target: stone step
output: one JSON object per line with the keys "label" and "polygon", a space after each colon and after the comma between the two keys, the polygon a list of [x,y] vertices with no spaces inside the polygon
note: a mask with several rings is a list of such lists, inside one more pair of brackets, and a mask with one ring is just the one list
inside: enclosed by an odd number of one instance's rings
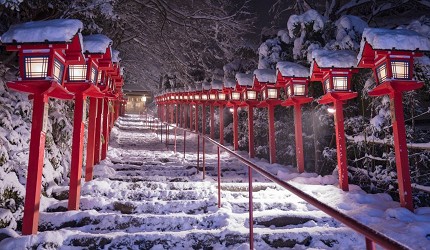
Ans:
{"label": "stone step", "polygon": [[[248,232],[243,230],[225,229],[204,230],[194,229],[186,231],[174,232],[164,232],[161,234],[157,232],[140,232],[128,233],[124,232],[88,233],[83,232],[76,236],[76,231],[70,231],[66,229],[61,229],[57,231],[63,235],[68,235],[62,239],[54,239],[53,232],[41,232],[46,240],[43,244],[52,248],[65,247],[93,250],[98,249],[155,249],[159,250],[166,249],[249,249],[249,241]],[[310,248],[317,249],[361,249],[365,248],[364,239],[356,241],[348,241],[355,233],[350,230],[344,228],[334,229],[329,229],[322,227],[316,227],[311,230],[308,228],[303,228],[299,230],[282,229],[278,230],[254,228],[254,247],[256,250],[277,249],[306,249]],[[39,242],[30,241],[31,236],[19,236],[30,240],[20,242],[26,245],[18,246],[29,249],[35,249],[41,246]],[[339,242],[336,240],[341,236],[346,240]]]}
{"label": "stone step", "polygon": [[228,224],[227,220],[228,216],[226,213],[220,212],[206,214],[192,215],[180,214],[158,215],[138,214],[128,215],[113,213],[100,213],[94,210],[86,211],[74,211],[50,213],[41,213],[39,223],[39,231],[53,231],[65,228],[77,230],[84,232],[98,233],[119,232],[127,232],[131,233],[138,232],[168,232],[185,231],[193,229],[220,229]]}

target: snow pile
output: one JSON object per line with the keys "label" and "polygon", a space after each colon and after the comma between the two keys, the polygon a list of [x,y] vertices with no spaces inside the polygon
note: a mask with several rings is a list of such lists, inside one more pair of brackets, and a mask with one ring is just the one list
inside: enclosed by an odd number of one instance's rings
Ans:
{"label": "snow pile", "polygon": [[335,26],[337,27],[336,36],[336,40],[335,44],[342,49],[348,49],[357,50],[359,49],[361,36],[364,30],[364,29],[368,27],[367,23],[360,18],[356,16],[350,15],[345,15],[336,21]]}
{"label": "snow pile", "polygon": [[420,34],[429,38],[430,38],[430,28],[429,19],[425,17],[422,17],[418,20],[416,20],[412,21],[408,26],[404,27],[409,30],[412,30]]}
{"label": "snow pile", "polygon": [[112,50],[112,62],[117,63],[118,63],[122,60],[121,59],[119,56],[120,52],[117,50]]}
{"label": "snow pile", "polygon": [[362,43],[361,41],[360,55],[361,55],[365,42],[369,43],[373,49],[390,50],[394,49],[399,50],[413,51],[417,49],[424,51],[430,51],[430,40],[427,38],[412,30],[401,29],[389,30],[391,29],[373,28],[366,28],[363,33]]}
{"label": "snow pile", "polygon": [[216,79],[212,80],[211,85],[211,89],[220,90],[222,90],[223,86],[223,82],[219,80],[214,80]]}
{"label": "snow pile", "polygon": [[276,72],[275,70],[267,69],[258,69],[254,70],[254,77],[261,83],[276,83]]}
{"label": "snow pile", "polygon": [[224,87],[227,88],[235,88],[236,84],[236,81],[234,79],[230,78],[224,78]]}
{"label": "snow pile", "polygon": [[281,41],[287,44],[289,44],[291,41],[291,37],[289,35],[289,31],[287,30],[279,30],[277,34],[277,35]]}
{"label": "snow pile", "polygon": [[287,25],[290,37],[294,37],[296,36],[295,31],[297,29],[297,25],[303,28],[308,24],[312,24],[312,27],[314,31],[323,30],[325,21],[324,17],[319,14],[316,10],[311,9],[300,15],[291,15],[288,20]]}
{"label": "snow pile", "polygon": [[206,81],[205,80],[202,84],[202,90],[210,90],[211,88],[211,83]]}
{"label": "snow pile", "polygon": [[336,51],[329,50],[320,49],[312,51],[312,56],[315,60],[319,67],[324,68],[329,68],[333,67],[340,68],[348,68],[355,67],[357,63],[357,56],[355,52],[348,50],[334,50]]}
{"label": "snow pile", "polygon": [[236,73],[236,79],[237,83],[241,86],[246,86],[250,87],[253,86],[253,76],[252,74]]}
{"label": "snow pile", "polygon": [[280,55],[282,51],[281,44],[279,40],[280,39],[269,39],[262,43],[259,48],[258,51],[259,56],[258,69],[268,69],[272,68],[272,64],[274,66],[280,59]]}
{"label": "snow pile", "polygon": [[310,69],[294,62],[283,61],[277,63],[276,69],[280,72],[282,76],[287,77],[309,77],[310,73]]}
{"label": "snow pile", "polygon": [[28,22],[11,26],[9,30],[1,36],[2,43],[43,43],[47,41],[52,42],[71,42],[72,38],[79,32],[83,29],[83,25],[81,21],[76,19],[55,19],[53,20]]}
{"label": "snow pile", "polygon": [[112,43],[112,40],[106,36],[102,34],[93,34],[95,35],[91,35],[85,36],[83,38],[83,51],[88,53],[103,54],[104,54],[109,47]]}

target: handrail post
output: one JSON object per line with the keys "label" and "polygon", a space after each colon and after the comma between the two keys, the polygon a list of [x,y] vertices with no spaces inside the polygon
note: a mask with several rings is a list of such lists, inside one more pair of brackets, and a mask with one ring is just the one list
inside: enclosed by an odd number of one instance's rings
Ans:
{"label": "handrail post", "polygon": [[218,166],[217,173],[218,189],[218,208],[222,207],[221,206],[221,172],[220,155],[220,149],[219,145],[217,150],[218,160]]}
{"label": "handrail post", "polygon": [[183,143],[183,155],[185,156],[183,156],[185,160],[186,148],[186,130],[184,130]]}
{"label": "handrail post", "polygon": [[206,172],[205,165],[205,136],[203,136],[202,139],[202,144],[203,150],[202,148],[203,154],[202,166],[203,170],[203,179],[205,179]]}
{"label": "handrail post", "polygon": [[367,237],[365,237],[366,246],[366,250],[374,250],[376,249],[375,246],[374,242]]}
{"label": "handrail post", "polygon": [[200,134],[197,134],[197,169],[199,169],[200,151]]}
{"label": "handrail post", "polygon": [[254,248],[253,226],[253,190],[252,173],[252,169],[249,165],[248,167],[248,173],[249,191],[249,237],[250,249],[253,250]]}

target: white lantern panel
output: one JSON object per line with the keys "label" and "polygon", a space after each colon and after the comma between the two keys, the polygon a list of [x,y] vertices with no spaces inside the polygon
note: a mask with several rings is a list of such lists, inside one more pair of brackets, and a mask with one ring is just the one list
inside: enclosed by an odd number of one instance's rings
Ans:
{"label": "white lantern panel", "polygon": [[216,95],[214,94],[210,94],[209,96],[210,100],[216,100]]}
{"label": "white lantern panel", "polygon": [[391,62],[392,74],[393,78],[398,79],[408,79],[410,78],[409,73],[409,62],[405,61],[393,61]]}
{"label": "white lantern panel", "polygon": [[267,88],[268,99],[277,99],[278,97],[278,90],[275,88],[269,88],[268,90]]}
{"label": "white lantern panel", "polygon": [[98,70],[94,67],[92,67],[91,70],[91,81],[94,83],[96,83],[98,74]]}
{"label": "white lantern panel", "polygon": [[294,84],[294,95],[299,96],[304,96],[305,94],[306,86],[302,84]]}
{"label": "white lantern panel", "polygon": [[387,78],[387,72],[386,65],[385,63],[381,65],[376,69],[376,71],[378,80],[380,83],[384,82]]}
{"label": "white lantern panel", "polygon": [[240,93],[238,92],[232,92],[231,96],[232,100],[240,100]]}
{"label": "white lantern panel", "polygon": [[218,99],[221,100],[226,100],[226,94],[222,93],[219,93],[218,95]]}
{"label": "white lantern panel", "polygon": [[348,80],[347,76],[334,76],[333,79],[333,85],[335,90],[347,91],[348,89]]}
{"label": "white lantern panel", "polygon": [[61,84],[62,82],[64,70],[64,66],[59,60],[55,59],[54,62],[53,76],[56,81]]}
{"label": "white lantern panel", "polygon": [[247,99],[250,100],[256,100],[257,96],[256,91],[251,90],[247,90]]}
{"label": "white lantern panel", "polygon": [[69,80],[72,81],[85,81],[86,79],[87,69],[87,65],[70,65],[69,68]]}
{"label": "white lantern panel", "polygon": [[202,94],[202,100],[207,100],[208,98],[207,99],[207,94]]}
{"label": "white lantern panel", "polygon": [[39,57],[25,57],[24,60],[25,68],[25,72],[24,74],[25,78],[45,78],[47,77],[48,67],[48,56],[41,56]]}

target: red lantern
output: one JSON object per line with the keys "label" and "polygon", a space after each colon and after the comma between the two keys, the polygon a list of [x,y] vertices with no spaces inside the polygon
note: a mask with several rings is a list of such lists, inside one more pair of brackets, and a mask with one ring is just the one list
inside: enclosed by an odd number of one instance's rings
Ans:
{"label": "red lantern", "polygon": [[413,76],[413,70],[414,58],[422,56],[424,51],[430,51],[430,43],[429,39],[413,31],[399,29],[393,30],[383,29],[369,28],[364,30],[363,37],[360,50],[358,67],[372,68],[377,85],[373,90],[369,91],[369,96],[389,95],[391,100],[391,110],[395,149],[396,164],[399,188],[400,204],[413,212],[413,203],[412,192],[409,169],[408,152],[406,142],[406,135],[403,110],[402,95],[403,91],[410,91],[418,89],[422,87],[423,83],[415,80]]}
{"label": "red lantern", "polygon": [[308,93],[309,73],[309,69],[293,62],[277,62],[277,81],[276,85],[281,87],[285,85],[286,100],[282,102],[282,106],[294,106],[295,135],[296,141],[296,150],[297,168],[299,173],[304,172],[303,138],[302,127],[302,117],[301,106],[305,103],[311,102],[312,98],[307,97]]}
{"label": "red lantern", "polygon": [[73,48],[80,45],[80,31],[83,27],[82,23],[78,20],[68,19],[59,19],[55,20],[30,22],[12,26],[6,33],[1,36],[2,42],[6,46],[6,50],[18,52],[20,67],[20,76],[17,81],[8,82],[7,85],[10,89],[31,94],[33,101],[33,111],[30,146],[28,172],[24,208],[24,212],[22,232],[24,236],[37,233],[39,214],[39,208],[41,192],[41,181],[44,157],[45,139],[46,128],[48,116],[48,101],[50,97],[64,99],[70,99],[74,96],[63,87],[64,77],[64,70],[68,64],[67,60],[82,58],[82,52],[75,58],[71,52],[68,59],[66,53],[69,48]]}

